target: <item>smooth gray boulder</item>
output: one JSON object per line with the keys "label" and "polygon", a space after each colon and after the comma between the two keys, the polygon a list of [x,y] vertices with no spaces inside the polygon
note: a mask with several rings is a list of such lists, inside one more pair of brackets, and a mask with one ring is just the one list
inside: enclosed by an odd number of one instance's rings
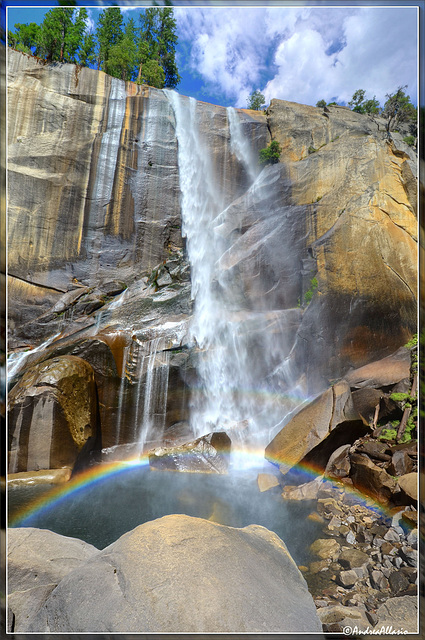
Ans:
{"label": "smooth gray boulder", "polygon": [[278,535],[258,525],[238,529],[183,515],[171,515],[143,524],[126,534],[68,575],[51,594],[33,622],[31,630],[38,632],[125,632],[130,633],[163,632],[211,633],[241,632],[313,632],[322,630],[312,597],[308,591],[306,582]]}
{"label": "smooth gray boulder", "polygon": [[92,555],[98,552],[95,547],[81,540],[60,535],[48,530],[33,528],[10,528],[8,532],[8,629],[17,633],[28,631],[34,617],[52,591],[69,572],[85,563]]}
{"label": "smooth gray boulder", "polygon": [[374,629],[378,630],[384,627],[392,627],[401,634],[405,632],[414,634],[418,632],[418,600],[416,596],[398,596],[400,597],[389,598],[377,609],[376,614],[378,617],[378,621]]}

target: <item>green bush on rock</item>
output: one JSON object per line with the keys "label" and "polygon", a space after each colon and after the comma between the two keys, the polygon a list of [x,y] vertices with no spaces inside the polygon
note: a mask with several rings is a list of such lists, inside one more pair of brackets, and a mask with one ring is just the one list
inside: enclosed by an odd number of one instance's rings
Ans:
{"label": "green bush on rock", "polygon": [[315,291],[317,290],[318,286],[318,282],[316,277],[313,277],[310,283],[310,287],[308,291],[305,292],[304,298],[305,304],[307,304],[308,305],[311,301],[313,297]]}
{"label": "green bush on rock", "polygon": [[393,441],[401,444],[409,442],[414,438],[414,432],[417,428],[418,406],[417,390],[416,386],[418,365],[418,355],[417,351],[418,339],[417,333],[403,346],[411,350],[411,358],[410,373],[411,387],[410,392],[394,392],[388,397],[397,404],[398,410],[404,412],[400,420],[394,420],[385,425],[379,436],[379,440]]}
{"label": "green bush on rock", "polygon": [[270,143],[269,146],[260,150],[259,155],[259,163],[265,165],[278,163],[282,150],[278,142],[275,140]]}
{"label": "green bush on rock", "polygon": [[410,135],[403,138],[403,142],[404,142],[410,146],[414,146],[415,142],[415,137]]}

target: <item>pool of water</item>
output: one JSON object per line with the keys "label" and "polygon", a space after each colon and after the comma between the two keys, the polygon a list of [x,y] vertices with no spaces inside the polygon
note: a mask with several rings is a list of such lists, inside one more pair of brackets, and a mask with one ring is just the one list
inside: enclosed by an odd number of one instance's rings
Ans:
{"label": "pool of water", "polygon": [[262,525],[278,534],[285,543],[297,563],[305,564],[309,555],[308,548],[312,541],[320,536],[320,525],[306,517],[314,508],[314,503],[284,502],[277,488],[262,493],[258,490],[256,472],[233,472],[227,475],[181,473],[151,470],[147,467],[125,469],[117,475],[103,478],[49,504],[29,516],[22,518],[32,503],[52,489],[48,486],[11,486],[8,492],[9,522],[11,526],[28,526],[49,529],[63,535],[79,538],[88,542],[101,549],[113,542],[126,532],[145,522],[170,514],[183,514],[208,519],[234,527],[242,527],[252,524]]}

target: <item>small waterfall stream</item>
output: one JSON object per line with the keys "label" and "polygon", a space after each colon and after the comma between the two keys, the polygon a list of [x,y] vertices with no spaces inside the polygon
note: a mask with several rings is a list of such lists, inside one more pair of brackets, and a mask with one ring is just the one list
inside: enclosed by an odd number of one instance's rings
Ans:
{"label": "small waterfall stream", "polygon": [[232,107],[227,107],[227,115],[229,124],[230,136],[230,146],[231,150],[246,169],[251,180],[253,183],[257,177],[259,172],[258,163],[253,149],[250,143],[244,134],[241,122],[236,110]]}
{"label": "small waterfall stream", "polygon": [[156,437],[164,432],[167,402],[169,368],[169,352],[163,350],[159,355],[159,349],[160,345],[164,341],[160,338],[156,338],[148,343],[148,353],[142,363],[146,362],[146,369],[144,387],[144,395],[143,410],[140,416],[137,416],[137,421],[140,422],[138,428],[139,437],[138,438],[140,451],[143,451],[144,445],[155,433]]}

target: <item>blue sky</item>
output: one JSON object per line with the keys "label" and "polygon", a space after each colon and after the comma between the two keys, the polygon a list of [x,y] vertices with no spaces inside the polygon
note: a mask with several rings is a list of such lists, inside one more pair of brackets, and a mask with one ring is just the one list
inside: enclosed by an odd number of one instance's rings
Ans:
{"label": "blue sky", "polygon": [[[313,105],[320,99],[346,104],[356,89],[365,89],[367,99],[375,96],[383,105],[387,93],[394,92],[400,85],[408,85],[407,93],[417,105],[417,3],[401,2],[341,3],[309,2],[261,3],[242,6],[219,6],[217,2],[204,2],[200,5],[174,2],[178,33],[177,62],[182,81],[177,88],[179,92],[205,101],[230,106],[245,107],[248,94],[259,88],[269,102],[273,97]],[[12,30],[16,22],[41,22],[47,9],[38,7],[33,1],[30,7],[20,9],[14,4],[8,8],[8,28]],[[137,15],[142,7],[140,3],[117,1],[126,18]],[[94,2],[84,4],[88,9],[90,26],[94,29],[102,6]]]}

